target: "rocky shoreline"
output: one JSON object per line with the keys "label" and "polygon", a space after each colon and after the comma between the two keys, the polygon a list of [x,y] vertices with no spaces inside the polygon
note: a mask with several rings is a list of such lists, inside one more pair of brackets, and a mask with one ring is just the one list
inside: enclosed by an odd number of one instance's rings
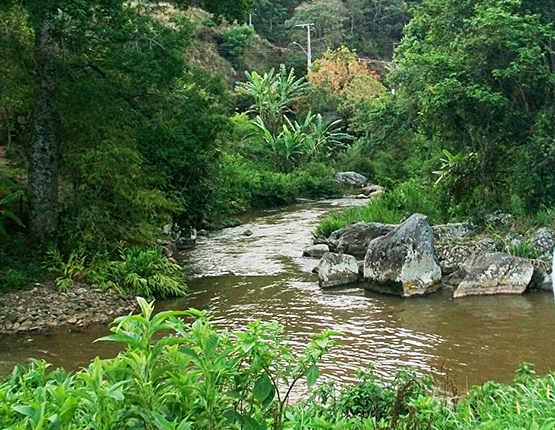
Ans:
{"label": "rocky shoreline", "polygon": [[[515,256],[496,247],[495,241],[479,228],[468,223],[459,223],[430,226],[426,215],[414,214],[404,222],[398,225],[375,223],[355,223],[334,232],[327,238],[314,238],[314,245],[305,249],[302,254],[307,257],[322,257],[314,271],[319,275],[319,283],[322,288],[358,283],[368,290],[405,297],[418,296],[432,293],[443,287],[452,290],[454,298],[476,295],[511,294],[521,294],[530,290],[551,290],[551,265],[549,261],[555,242],[555,232],[545,228],[538,229],[532,236],[530,243],[539,258],[534,259]],[[518,239],[508,237],[507,241]]]}
{"label": "rocky shoreline", "polygon": [[[516,219],[510,214],[497,213],[486,218],[482,227],[466,222],[430,226],[427,216],[420,214],[413,214],[400,224],[385,224],[374,222],[359,222],[335,231],[328,237],[315,237],[312,245],[304,249],[302,256],[321,259],[313,272],[318,274],[320,287],[326,288],[357,283],[367,290],[404,297],[420,296],[433,293],[442,287],[451,290],[454,298],[479,295],[510,294],[521,294],[530,290],[552,290],[551,261],[555,240],[555,229],[544,227],[537,229],[527,240],[524,236],[508,233],[510,227],[516,224]],[[379,198],[385,191],[377,185],[368,185],[366,177],[354,172],[339,172],[335,179],[340,183],[360,188],[361,193],[354,198]],[[492,235],[492,229],[498,243],[500,238],[504,245],[500,247]],[[517,256],[519,248],[524,257]]]}
{"label": "rocky shoreline", "polygon": [[81,331],[92,324],[109,324],[115,317],[137,311],[137,303],[134,297],[106,292],[87,286],[78,286],[65,293],[60,293],[53,284],[34,284],[26,289],[17,291],[13,291],[0,296],[0,336],[30,333],[37,333],[48,334],[62,329],[70,331]]}

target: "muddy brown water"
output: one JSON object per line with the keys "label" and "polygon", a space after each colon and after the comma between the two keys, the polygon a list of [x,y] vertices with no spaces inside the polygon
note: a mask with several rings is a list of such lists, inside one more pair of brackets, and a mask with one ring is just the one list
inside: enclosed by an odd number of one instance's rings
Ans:
{"label": "muddy brown water", "polygon": [[[240,332],[248,322],[258,319],[276,320],[284,326],[294,349],[300,351],[312,334],[328,329],[343,333],[342,346],[333,349],[334,362],[328,360],[321,366],[327,378],[343,382],[352,382],[357,368],[373,365],[380,374],[390,378],[400,367],[410,367],[423,374],[443,368],[461,389],[487,380],[510,381],[518,365],[524,361],[532,362],[541,373],[555,368],[555,307],[552,293],[543,292],[514,296],[472,297],[454,300],[447,291],[422,298],[408,300],[371,293],[356,287],[322,290],[318,287],[316,277],[310,273],[317,260],[301,257],[303,247],[310,243],[311,233],[320,218],[332,211],[362,202],[346,199],[307,203],[250,215],[241,226],[223,230],[200,239],[195,249],[183,254],[190,290],[188,298],[159,302],[158,309],[183,309],[191,307],[207,309],[218,327]],[[84,365],[95,356],[110,357],[118,353],[118,346],[106,343],[91,343],[97,338],[107,333],[107,327],[93,327],[82,333],[61,332],[47,337],[43,336],[8,337],[0,340],[0,374],[7,374],[16,362],[24,363],[31,357],[45,359],[54,365],[75,369]],[[242,234],[249,229],[253,233],[250,237]]]}

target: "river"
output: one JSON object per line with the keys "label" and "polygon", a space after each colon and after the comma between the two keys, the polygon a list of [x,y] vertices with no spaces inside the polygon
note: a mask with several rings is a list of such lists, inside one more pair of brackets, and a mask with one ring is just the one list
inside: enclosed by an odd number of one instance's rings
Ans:
{"label": "river", "polygon": [[[311,233],[322,216],[346,206],[360,204],[360,200],[339,199],[313,203],[304,203],[245,216],[243,225],[213,233],[208,238],[199,238],[196,248],[181,255],[188,277],[190,292],[187,298],[158,302],[158,309],[182,309],[192,307],[209,310],[215,325],[234,331],[241,331],[248,322],[258,319],[276,320],[284,326],[294,349],[300,350],[312,334],[328,329],[342,332],[341,346],[332,351],[335,362],[330,359],[324,362],[322,370],[327,378],[342,382],[352,382],[357,368],[372,364],[379,374],[389,378],[401,367],[413,367],[419,374],[445,372],[461,388],[488,380],[510,381],[517,366],[524,361],[532,362],[541,373],[555,368],[555,308],[552,294],[545,292],[531,293],[521,296],[470,297],[454,300],[447,291],[422,298],[408,299],[378,295],[355,287],[321,290],[314,275],[310,273],[318,260],[301,257],[303,247],[311,242]],[[108,357],[117,353],[117,345],[91,342],[106,333],[107,327],[92,327],[81,333],[58,332],[50,336],[28,336],[0,339],[0,374],[8,372],[16,362],[25,362],[29,357],[42,358],[52,363],[74,369],[84,365],[95,356]],[[248,229],[253,233],[249,236],[244,234]]]}

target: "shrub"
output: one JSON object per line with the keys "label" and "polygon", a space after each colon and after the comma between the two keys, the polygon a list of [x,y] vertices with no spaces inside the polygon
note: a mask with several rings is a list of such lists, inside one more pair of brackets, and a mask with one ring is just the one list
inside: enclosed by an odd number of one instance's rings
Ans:
{"label": "shrub", "polygon": [[252,26],[244,25],[240,26],[235,26],[228,29],[219,37],[218,46],[220,53],[223,57],[229,60],[236,69],[242,67],[244,63],[244,57],[245,51],[250,42],[256,35]]}
{"label": "shrub", "polygon": [[57,276],[56,283],[60,291],[64,292],[79,282],[85,281],[105,290],[112,290],[122,293],[151,297],[184,296],[187,291],[183,270],[177,263],[166,258],[159,247],[146,248],[142,247],[125,248],[123,244],[118,244],[116,259],[111,259],[108,254],[96,254],[88,259],[83,251],[72,251],[66,260],[56,248],[49,249],[46,267],[49,271]]}

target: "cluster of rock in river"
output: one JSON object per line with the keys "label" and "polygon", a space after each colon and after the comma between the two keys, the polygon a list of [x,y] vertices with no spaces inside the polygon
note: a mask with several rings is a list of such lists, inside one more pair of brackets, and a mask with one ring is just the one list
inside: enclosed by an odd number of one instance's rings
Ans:
{"label": "cluster of rock in river", "polygon": [[[442,286],[453,289],[455,298],[472,295],[521,294],[530,289],[551,289],[550,264],[541,259],[536,260],[521,258],[495,251],[495,241],[486,237],[478,238],[476,229],[468,223],[460,223],[430,226],[425,215],[415,214],[399,225],[375,223],[357,223],[336,231],[328,238],[316,238],[313,246],[304,249],[304,256],[321,258],[315,270],[318,274],[320,286],[324,288],[355,283],[360,283],[368,290],[408,297],[432,293]],[[535,233],[530,242],[544,258],[548,257],[555,244],[555,234],[543,227]]]}

